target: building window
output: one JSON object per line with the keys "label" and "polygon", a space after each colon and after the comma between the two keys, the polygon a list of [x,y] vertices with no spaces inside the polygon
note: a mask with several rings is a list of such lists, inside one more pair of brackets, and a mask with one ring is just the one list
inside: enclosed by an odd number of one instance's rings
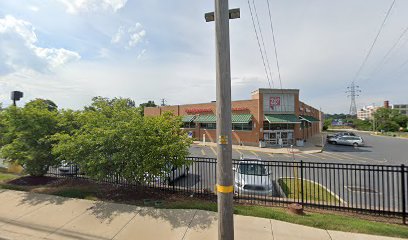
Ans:
{"label": "building window", "polygon": [[184,122],[182,128],[189,128],[190,129],[195,128],[195,123],[193,122]]}
{"label": "building window", "polygon": [[200,128],[207,129],[216,129],[216,123],[200,123]]}
{"label": "building window", "polygon": [[233,123],[232,126],[232,130],[243,131],[252,131],[252,121],[248,122],[250,123]]}
{"label": "building window", "polygon": [[294,130],[294,126],[296,126],[293,124],[284,124],[274,123],[272,124],[268,122],[264,122],[264,130]]}

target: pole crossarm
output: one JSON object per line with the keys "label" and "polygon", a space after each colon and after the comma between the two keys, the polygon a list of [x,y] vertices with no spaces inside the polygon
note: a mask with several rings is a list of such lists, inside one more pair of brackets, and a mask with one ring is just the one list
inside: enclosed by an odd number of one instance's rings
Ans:
{"label": "pole crossarm", "polygon": [[[234,8],[236,9],[230,9],[229,12],[229,19],[235,19],[240,18],[240,9],[238,8]],[[214,12],[207,12],[209,13],[205,13],[205,18],[206,22],[210,22],[215,21],[215,17]]]}

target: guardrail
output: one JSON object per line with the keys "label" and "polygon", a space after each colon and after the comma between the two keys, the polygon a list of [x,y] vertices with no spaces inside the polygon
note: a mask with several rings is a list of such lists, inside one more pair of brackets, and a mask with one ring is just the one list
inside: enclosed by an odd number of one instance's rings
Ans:
{"label": "guardrail", "polygon": [[[403,165],[374,165],[289,161],[234,160],[233,159],[234,175],[234,198],[236,202],[251,204],[271,206],[285,206],[292,203],[299,203],[306,207],[348,211],[388,216],[400,217],[406,223],[408,204],[408,167]],[[216,159],[208,158],[189,157],[187,165],[179,168],[175,168],[165,175],[156,177],[150,177],[141,182],[130,181],[117,174],[104,178],[102,182],[124,185],[136,185],[168,191],[211,196],[215,196],[214,187],[216,183]],[[60,168],[56,167],[50,168],[49,175],[64,177],[76,177],[87,178],[78,167],[71,165]]]}

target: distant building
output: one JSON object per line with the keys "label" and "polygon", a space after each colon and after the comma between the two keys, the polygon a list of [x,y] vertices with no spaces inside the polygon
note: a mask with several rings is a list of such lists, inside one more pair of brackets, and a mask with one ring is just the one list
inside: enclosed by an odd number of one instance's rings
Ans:
{"label": "distant building", "polygon": [[373,115],[375,112],[379,107],[375,106],[367,106],[360,109],[357,112],[357,118],[361,120],[371,120],[373,119]]}
{"label": "distant building", "polygon": [[[264,143],[268,146],[285,145],[287,146],[297,144],[297,140],[306,140],[310,138],[321,131],[322,113],[317,109],[299,100],[299,89],[259,89],[252,92],[252,98],[247,100],[232,101],[232,143],[237,144],[258,146]],[[177,116],[181,116],[183,123],[183,129],[188,132],[189,136],[198,140],[203,140],[216,142],[216,102],[210,102],[206,103],[153,107],[148,107],[144,108],[144,116],[158,116],[168,111]]]}
{"label": "distant building", "polygon": [[394,109],[398,110],[400,113],[401,114],[408,115],[408,104],[395,104],[391,107]]}

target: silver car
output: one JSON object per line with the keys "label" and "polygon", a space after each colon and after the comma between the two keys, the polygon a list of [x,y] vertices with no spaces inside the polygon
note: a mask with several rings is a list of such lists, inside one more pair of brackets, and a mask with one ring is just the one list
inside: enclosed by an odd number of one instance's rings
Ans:
{"label": "silver car", "polygon": [[58,168],[59,173],[62,175],[75,175],[79,173],[79,169],[77,165],[72,163],[70,163],[66,161],[62,161],[60,166]]}
{"label": "silver car", "polygon": [[362,138],[358,136],[341,136],[337,137],[329,139],[329,143],[336,144],[346,145],[350,145],[356,147],[360,146],[364,146],[364,142],[363,138]]}
{"label": "silver car", "polygon": [[273,191],[272,181],[271,180],[268,169],[266,167],[262,162],[256,161],[247,161],[245,160],[240,162],[236,168],[234,168],[235,175],[234,180],[234,193],[241,195],[272,195]]}

